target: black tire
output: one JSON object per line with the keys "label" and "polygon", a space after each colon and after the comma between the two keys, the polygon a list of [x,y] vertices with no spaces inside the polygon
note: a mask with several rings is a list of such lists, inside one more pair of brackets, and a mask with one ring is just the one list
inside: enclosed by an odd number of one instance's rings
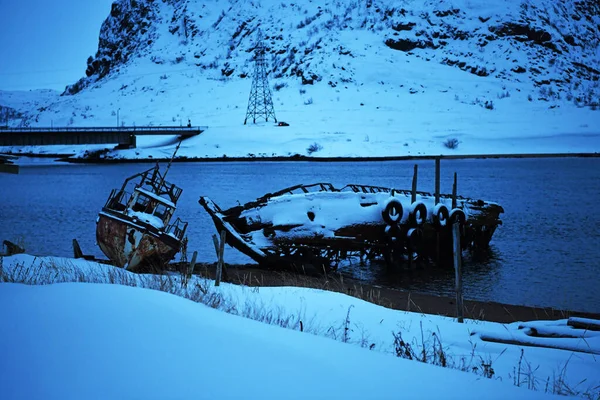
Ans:
{"label": "black tire", "polygon": [[454,224],[455,222],[459,222],[460,225],[464,225],[464,224],[466,220],[466,216],[463,210],[458,208],[457,208],[450,210],[449,217],[449,222],[450,224]]}
{"label": "black tire", "polygon": [[444,205],[438,204],[434,210],[433,217],[433,221],[435,226],[438,227],[442,227],[447,225],[448,223],[450,214],[449,213],[448,208]]}
{"label": "black tire", "polygon": [[386,224],[390,225],[394,225],[398,224],[401,220],[403,215],[403,209],[402,205],[400,201],[396,199],[391,199],[385,207],[382,213],[382,217]]}
{"label": "black tire", "polygon": [[417,204],[413,206],[413,209],[409,216],[410,223],[414,226],[420,226],[424,224],[426,222],[427,218],[427,209],[424,203],[418,203]]}
{"label": "black tire", "polygon": [[412,228],[407,231],[406,235],[407,243],[410,249],[410,250],[415,251],[419,249],[422,241],[422,233],[421,229],[416,228]]}
{"label": "black tire", "polygon": [[400,227],[396,224],[390,224],[392,225],[387,225],[384,230],[385,234],[389,239],[396,240],[401,237],[401,232]]}

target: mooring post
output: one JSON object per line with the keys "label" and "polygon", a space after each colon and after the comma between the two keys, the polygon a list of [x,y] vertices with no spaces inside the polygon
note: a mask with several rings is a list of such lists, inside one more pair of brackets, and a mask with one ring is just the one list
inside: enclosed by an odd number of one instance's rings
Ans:
{"label": "mooring post", "polygon": [[[435,206],[440,202],[440,174],[441,176],[440,167],[440,162],[441,158],[436,156],[435,161]],[[439,265],[440,257],[439,258],[440,250],[440,237],[439,230],[436,234],[436,264]]]}
{"label": "mooring post", "polygon": [[188,274],[188,279],[192,277],[195,267],[197,255],[197,251],[194,251],[192,257],[192,258],[188,267],[187,276]]}
{"label": "mooring post", "polygon": [[[436,156],[435,161],[435,205],[437,206],[440,201],[440,162],[441,158]],[[437,265],[440,265],[440,233],[438,230],[435,235],[435,261]]]}
{"label": "mooring post", "polygon": [[463,324],[463,306],[462,285],[462,281],[461,260],[462,256],[460,240],[460,222],[458,221],[453,224],[452,228],[453,244],[453,250],[455,274],[456,303],[457,312],[456,313],[458,322]]}
{"label": "mooring post", "polygon": [[440,199],[440,157],[436,157],[435,160],[435,202],[436,206],[439,203]]}
{"label": "mooring post", "polygon": [[215,286],[220,286],[223,268],[223,257],[226,234],[225,230],[220,231],[220,241],[215,234],[213,236],[213,240],[218,259],[216,270]]}
{"label": "mooring post", "polygon": [[227,231],[223,230],[220,233],[220,255],[218,265],[218,282],[220,283],[223,274],[224,266],[224,251],[226,239],[226,232]]}
{"label": "mooring post", "polygon": [[74,259],[83,258],[83,253],[77,240],[75,239],[74,238],[72,242],[73,245]]}
{"label": "mooring post", "polygon": [[414,170],[412,184],[412,188],[411,203],[413,203],[416,201],[417,181],[418,166],[416,163],[414,166]]}
{"label": "mooring post", "polygon": [[452,197],[452,209],[455,209],[457,206],[457,174],[455,171],[453,180]]}

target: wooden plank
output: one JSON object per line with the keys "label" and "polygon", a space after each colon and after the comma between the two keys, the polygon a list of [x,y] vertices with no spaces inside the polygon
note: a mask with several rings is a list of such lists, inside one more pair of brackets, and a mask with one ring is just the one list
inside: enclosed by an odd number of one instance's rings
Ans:
{"label": "wooden plank", "polygon": [[480,333],[479,337],[482,341],[506,344],[524,346],[555,349],[599,355],[600,353],[597,349],[578,345],[581,342],[577,339],[573,339],[576,341],[570,343],[565,342],[559,343],[555,341],[550,341],[543,343],[538,340],[532,339],[526,336],[521,338],[515,337],[507,338],[500,335],[489,333]]}
{"label": "wooden plank", "polygon": [[575,317],[570,317],[568,320],[567,325],[571,326],[574,328],[590,330],[596,331],[600,331],[600,320],[591,319],[587,318]]}

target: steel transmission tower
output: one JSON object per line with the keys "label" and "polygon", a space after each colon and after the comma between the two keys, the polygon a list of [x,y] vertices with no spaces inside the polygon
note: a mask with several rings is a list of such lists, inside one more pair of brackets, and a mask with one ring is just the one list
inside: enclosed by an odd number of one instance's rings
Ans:
{"label": "steel transmission tower", "polygon": [[271,116],[276,123],[277,121],[275,114],[266,72],[265,49],[261,32],[259,28],[255,49],[255,64],[252,84],[244,125],[245,125],[248,119],[252,119],[253,123],[256,123],[256,119],[264,117],[266,122]]}

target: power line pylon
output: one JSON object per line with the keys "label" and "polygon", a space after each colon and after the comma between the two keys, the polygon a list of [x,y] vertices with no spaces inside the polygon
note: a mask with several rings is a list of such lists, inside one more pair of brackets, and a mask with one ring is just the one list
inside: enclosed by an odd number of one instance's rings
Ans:
{"label": "power line pylon", "polygon": [[268,83],[266,71],[265,49],[261,30],[259,28],[256,42],[254,59],[255,63],[253,78],[244,125],[250,117],[255,124],[257,118],[264,117],[266,122],[271,117],[277,122],[275,115],[271,94]]}

